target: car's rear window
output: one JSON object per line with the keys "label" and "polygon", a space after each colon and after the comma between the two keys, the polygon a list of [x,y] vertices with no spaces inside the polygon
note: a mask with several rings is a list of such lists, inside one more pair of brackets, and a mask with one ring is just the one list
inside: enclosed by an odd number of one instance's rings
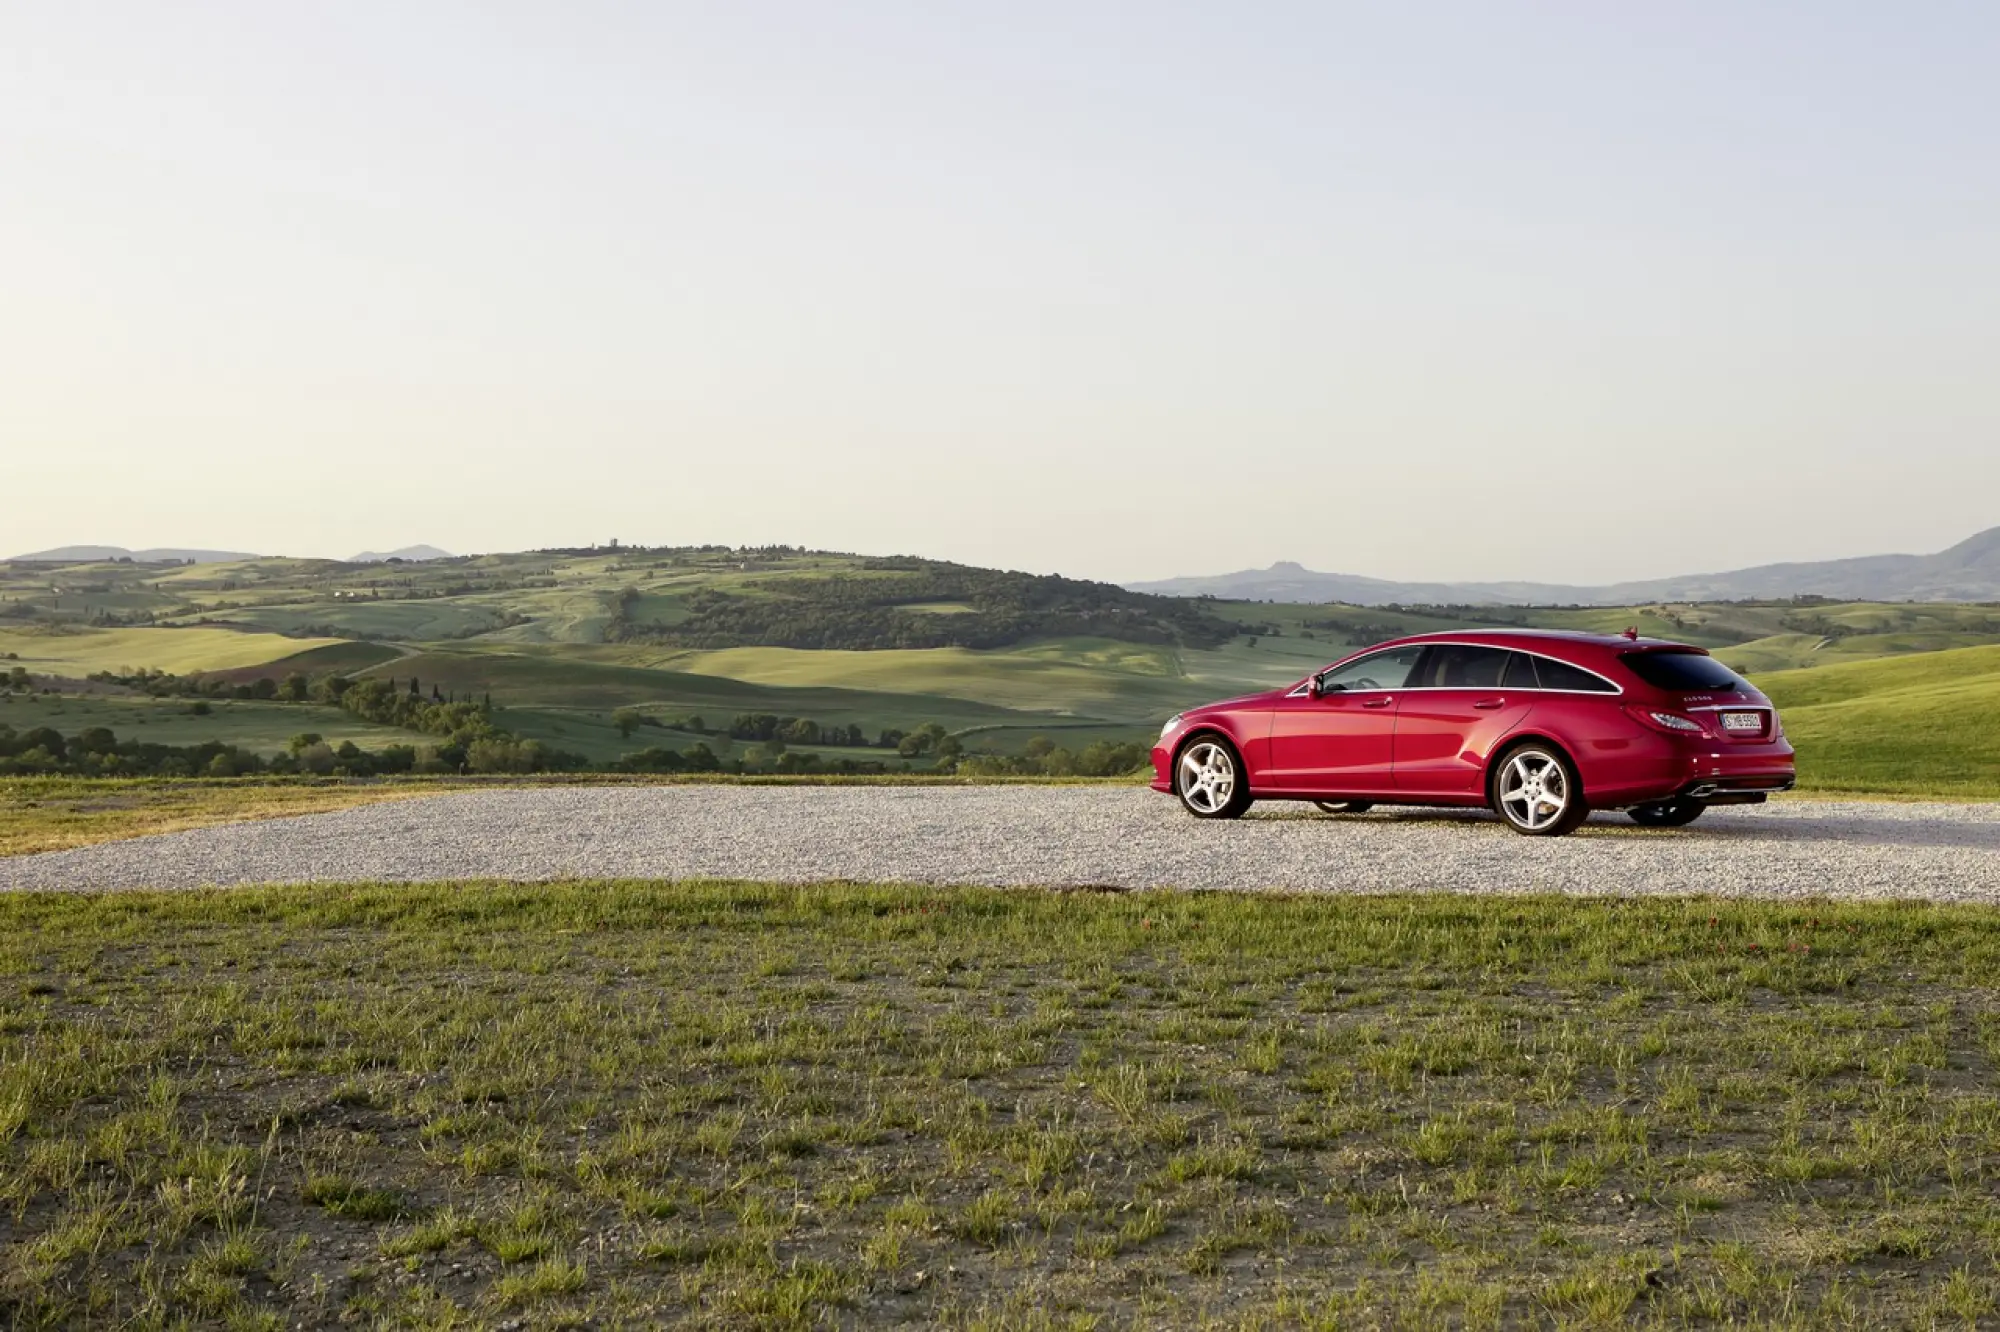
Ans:
{"label": "car's rear window", "polygon": [[1673,692],[1691,692],[1698,691],[1724,692],[1746,688],[1745,682],[1735,673],[1708,654],[1681,651],[1654,651],[1622,654],[1621,661],[1649,686]]}
{"label": "car's rear window", "polygon": [[1596,674],[1563,662],[1544,657],[1533,657],[1532,661],[1542,689],[1556,691],[1605,693],[1616,692],[1616,686]]}

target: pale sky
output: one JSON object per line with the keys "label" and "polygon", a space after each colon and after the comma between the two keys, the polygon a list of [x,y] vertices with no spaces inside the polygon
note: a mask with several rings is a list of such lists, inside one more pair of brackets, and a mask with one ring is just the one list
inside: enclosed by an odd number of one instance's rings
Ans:
{"label": "pale sky", "polygon": [[589,543],[781,542],[1123,579],[1215,572],[1280,560],[1388,578],[1601,580],[1949,545],[2000,516],[2000,5],[1967,3],[1110,4],[1060,3],[196,3],[12,0],[0,16],[0,555],[56,544],[192,545],[326,556],[426,541],[464,552]]}

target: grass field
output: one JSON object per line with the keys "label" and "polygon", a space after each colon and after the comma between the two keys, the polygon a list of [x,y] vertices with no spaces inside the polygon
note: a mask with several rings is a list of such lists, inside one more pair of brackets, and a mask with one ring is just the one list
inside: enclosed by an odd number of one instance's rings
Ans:
{"label": "grass field", "polygon": [[454,886],[0,898],[0,1317],[20,1328],[113,1324],[480,1326],[905,1324],[988,1327],[1982,1326],[1997,1316],[2000,1025],[1989,998],[2000,942],[1991,913],[1947,908],[1524,900],[1350,899],[584,884],[528,888]]}
{"label": "grass field", "polygon": [[[605,763],[654,745],[684,751],[703,743],[721,759],[737,758],[758,742],[732,740],[725,734],[691,732],[671,727],[645,726],[625,738],[613,723],[611,714],[600,710],[544,708],[510,708],[500,717],[509,730],[525,738],[539,740],[554,748],[582,754],[596,763]],[[895,749],[794,744],[787,749],[832,760],[842,758],[887,764],[891,769],[904,766]],[[728,723],[728,715],[704,718],[712,727]],[[676,708],[661,709],[668,716],[678,715]]]}
{"label": "grass field", "polygon": [[1036,717],[990,703],[942,697],[835,687],[770,685],[719,676],[635,666],[544,650],[530,653],[432,651],[399,660],[371,672],[405,678],[414,673],[424,685],[465,693],[487,693],[506,710],[499,719],[505,726],[515,708],[579,710],[609,715],[616,708],[629,705],[668,715],[701,715],[710,725],[725,725],[734,714],[763,712],[809,718],[826,723],[859,724],[872,735],[891,726],[906,729],[930,719],[955,729],[986,724],[1033,722]]}
{"label": "grass field", "polygon": [[1179,678],[1172,651],[1125,644],[1080,644],[1058,640],[1019,651],[982,652],[958,648],[899,651],[811,651],[776,648],[742,648],[680,655],[661,663],[678,671],[786,687],[831,686],[885,693],[952,698],[1020,710],[1130,721],[1164,717],[1191,700],[1187,683]]}
{"label": "grass field", "polygon": [[1786,730],[1800,754],[1801,785],[1803,789],[2000,797],[2000,647],[1980,647],[1881,660],[1850,663],[1764,676],[1758,681],[1781,709]]}
{"label": "grass field", "polygon": [[0,656],[11,652],[18,659],[5,662],[8,668],[18,665],[33,673],[80,678],[96,672],[146,667],[178,674],[200,671],[222,671],[265,664],[311,649],[335,644],[339,640],[285,637],[275,634],[206,627],[200,628],[89,629],[58,633],[36,633],[0,628]]}
{"label": "grass field", "polygon": [[349,740],[368,750],[418,741],[411,732],[364,721],[337,707],[221,699],[207,701],[207,714],[194,713],[188,700],[125,696],[77,695],[0,695],[0,722],[19,731],[46,726],[72,737],[88,727],[109,727],[119,739],[186,747],[212,741],[232,744],[267,756],[284,750],[290,738],[304,732],[318,733],[335,746]]}

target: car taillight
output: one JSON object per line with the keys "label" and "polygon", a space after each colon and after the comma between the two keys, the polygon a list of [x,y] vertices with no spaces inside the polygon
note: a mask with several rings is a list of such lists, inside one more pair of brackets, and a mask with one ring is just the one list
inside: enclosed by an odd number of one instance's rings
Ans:
{"label": "car taillight", "polygon": [[1706,729],[1701,722],[1684,715],[1641,707],[1629,707],[1625,710],[1643,725],[1662,733],[1680,736],[1694,736],[1704,734]]}

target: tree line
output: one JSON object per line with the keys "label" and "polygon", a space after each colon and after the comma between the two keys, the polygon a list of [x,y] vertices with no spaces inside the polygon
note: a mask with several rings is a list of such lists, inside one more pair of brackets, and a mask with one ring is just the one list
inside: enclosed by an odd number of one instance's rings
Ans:
{"label": "tree line", "polygon": [[[641,595],[634,588],[621,595],[606,641],[639,641],[702,649],[745,646],[867,650],[955,647],[990,649],[1046,637],[1093,636],[1145,643],[1213,647],[1239,634],[1238,624],[1214,615],[1195,601],[1130,592],[1111,584],[914,560],[866,560],[862,575],[790,576],[752,580],[739,593],[704,587],[682,601],[683,617],[672,623],[632,619]],[[941,614],[916,608],[930,603],[964,608]]]}

